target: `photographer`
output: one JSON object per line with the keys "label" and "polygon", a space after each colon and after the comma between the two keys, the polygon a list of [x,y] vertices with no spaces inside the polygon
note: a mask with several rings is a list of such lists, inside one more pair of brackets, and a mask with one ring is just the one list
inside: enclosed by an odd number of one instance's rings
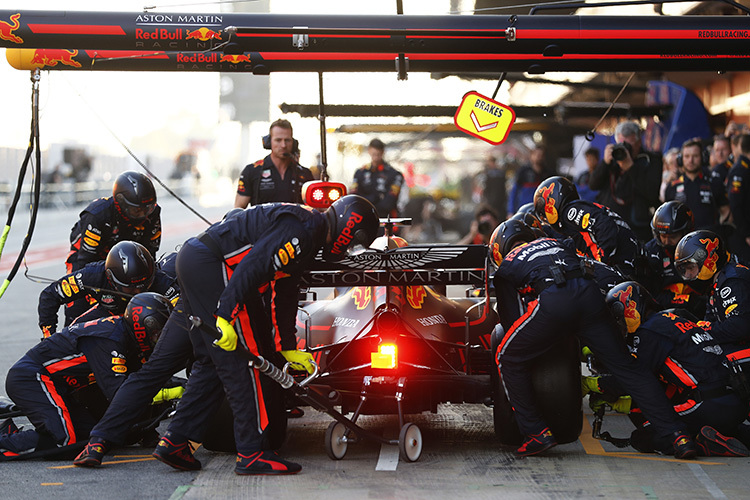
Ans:
{"label": "photographer", "polygon": [[471,225],[470,232],[457,242],[459,244],[488,244],[491,235],[493,231],[500,223],[499,219],[495,211],[487,205],[482,204],[478,207]]}
{"label": "photographer", "polygon": [[662,169],[662,160],[660,155],[643,150],[640,137],[641,129],[636,122],[622,122],[616,127],[615,134],[616,144],[608,144],[604,151],[603,162],[593,171],[589,180],[589,188],[600,191],[596,201],[608,207],[620,215],[633,230],[641,241],[646,241],[651,238],[650,227],[651,213],[650,209],[659,205],[659,193]]}

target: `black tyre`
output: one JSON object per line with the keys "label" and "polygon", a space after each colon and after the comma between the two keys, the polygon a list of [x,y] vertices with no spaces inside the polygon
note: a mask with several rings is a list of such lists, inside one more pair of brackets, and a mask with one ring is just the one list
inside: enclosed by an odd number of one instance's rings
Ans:
{"label": "black tyre", "polygon": [[[513,410],[508,400],[496,366],[493,361],[493,368],[490,372],[490,377],[492,389],[494,431],[499,441],[503,444],[516,446],[521,444],[522,440],[522,436],[518,428]],[[493,332],[491,337],[492,355],[493,359],[498,345],[504,333],[499,325]]]}
{"label": "black tyre", "polygon": [[558,443],[562,444],[576,441],[581,434],[583,418],[580,384],[581,371],[580,350],[577,338],[570,336],[552,349],[547,351],[533,362],[532,375],[536,402]]}

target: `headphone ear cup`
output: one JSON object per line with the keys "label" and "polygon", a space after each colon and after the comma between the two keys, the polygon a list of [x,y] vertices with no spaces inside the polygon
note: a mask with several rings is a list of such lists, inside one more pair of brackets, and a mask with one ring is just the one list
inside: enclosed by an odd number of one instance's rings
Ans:
{"label": "headphone ear cup", "polygon": [[269,134],[262,137],[262,144],[263,148],[267,150],[271,150],[272,149],[271,142],[271,138],[270,134]]}
{"label": "headphone ear cup", "polygon": [[610,310],[614,316],[615,318],[619,318],[623,316],[624,314],[625,308],[623,303],[618,300],[613,302],[610,306]]}

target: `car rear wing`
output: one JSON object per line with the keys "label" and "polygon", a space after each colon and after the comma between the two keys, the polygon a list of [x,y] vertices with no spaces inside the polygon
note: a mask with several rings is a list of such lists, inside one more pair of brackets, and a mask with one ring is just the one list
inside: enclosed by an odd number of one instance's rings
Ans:
{"label": "car rear wing", "polygon": [[411,245],[385,251],[371,250],[349,257],[337,263],[327,263],[318,255],[310,270],[303,272],[302,287],[334,287],[406,285],[453,285],[468,284],[484,288],[488,272],[487,246],[483,245]]}

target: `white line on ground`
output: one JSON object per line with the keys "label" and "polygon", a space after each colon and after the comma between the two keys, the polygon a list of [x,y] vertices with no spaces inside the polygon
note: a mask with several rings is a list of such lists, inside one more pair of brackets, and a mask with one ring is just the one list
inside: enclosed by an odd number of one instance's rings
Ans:
{"label": "white line on ground", "polygon": [[383,443],[381,447],[379,456],[375,471],[395,471],[397,467],[399,459],[399,450],[397,446]]}
{"label": "white line on ground", "polygon": [[699,464],[689,464],[690,469],[698,480],[701,482],[712,497],[718,499],[726,499],[727,497],[711,478],[710,478]]}

